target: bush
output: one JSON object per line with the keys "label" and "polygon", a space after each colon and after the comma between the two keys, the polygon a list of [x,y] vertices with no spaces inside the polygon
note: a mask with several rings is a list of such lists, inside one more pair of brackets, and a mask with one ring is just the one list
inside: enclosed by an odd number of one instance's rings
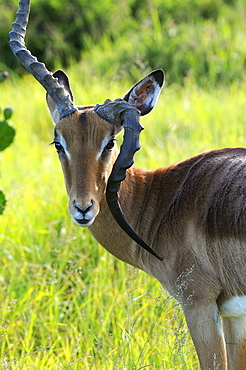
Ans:
{"label": "bush", "polygon": [[[37,56],[40,61],[44,61],[50,70],[54,70],[57,66],[67,68],[72,62],[87,59],[91,67],[104,73],[109,69],[114,68],[114,73],[118,75],[133,73],[135,67],[143,72],[162,67],[168,72],[167,76],[169,83],[177,82],[182,84],[186,77],[193,78],[195,83],[204,84],[228,83],[243,80],[245,76],[246,56],[246,48],[244,40],[246,29],[245,19],[246,15],[246,7],[245,0],[151,0],[127,0],[116,2],[112,0],[97,0],[89,2],[85,0],[33,0],[31,7],[31,16],[27,34],[27,44],[32,53]],[[0,52],[2,62],[22,74],[23,70],[13,56],[7,44],[7,35],[14,17],[18,4],[18,0],[2,0],[4,10],[0,15],[1,28],[0,35],[2,42],[0,46]]]}
{"label": "bush", "polygon": [[[81,53],[86,47],[86,41],[87,37],[92,38],[97,43],[105,31],[111,27],[111,15],[116,7],[114,0],[96,0],[89,2],[86,0],[35,0],[31,1],[31,12],[26,41],[33,54],[46,63],[49,69],[54,69],[55,63],[60,63],[64,66],[67,66],[71,60],[76,60],[80,59]],[[0,36],[3,43],[0,48],[1,61],[12,69],[19,70],[19,64],[12,54],[8,45],[8,33],[11,29],[11,25],[14,20],[18,5],[18,0],[2,0],[3,6],[3,10],[0,16],[0,21],[1,25]]]}
{"label": "bush", "polygon": [[[9,107],[5,107],[3,111],[3,118],[0,122],[0,151],[2,151],[8,147],[13,141],[15,134],[15,129],[9,125],[7,121],[11,118],[13,111],[13,109]],[[0,214],[2,214],[4,210],[6,203],[6,199],[4,194],[0,189]],[[8,76],[7,72],[3,72],[0,76],[0,83],[4,81]],[[0,109],[0,114],[1,112],[1,107]]]}

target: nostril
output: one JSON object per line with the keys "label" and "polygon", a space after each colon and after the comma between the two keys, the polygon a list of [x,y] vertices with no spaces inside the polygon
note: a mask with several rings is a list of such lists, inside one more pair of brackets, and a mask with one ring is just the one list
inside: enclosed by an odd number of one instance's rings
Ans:
{"label": "nostril", "polygon": [[84,214],[84,213],[88,212],[93,205],[93,200],[91,200],[88,204],[83,207],[77,204],[75,200],[74,201],[73,203],[75,208],[80,212]]}

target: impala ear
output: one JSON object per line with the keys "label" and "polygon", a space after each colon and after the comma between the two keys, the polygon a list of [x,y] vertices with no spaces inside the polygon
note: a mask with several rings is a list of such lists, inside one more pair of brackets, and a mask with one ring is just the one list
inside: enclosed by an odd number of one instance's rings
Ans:
{"label": "impala ear", "polygon": [[[54,77],[58,80],[59,84],[63,86],[71,101],[73,101],[73,95],[71,90],[70,87],[68,76],[61,70],[58,70],[53,74],[53,78]],[[53,120],[56,125],[60,119],[58,111],[56,106],[53,100],[47,92],[46,94],[46,99],[49,110]]]}
{"label": "impala ear", "polygon": [[130,105],[136,108],[140,111],[141,115],[142,116],[146,115],[152,110],[156,103],[163,85],[164,83],[164,72],[160,69],[155,71],[154,71],[140,81],[129,90],[123,99],[127,101]]}

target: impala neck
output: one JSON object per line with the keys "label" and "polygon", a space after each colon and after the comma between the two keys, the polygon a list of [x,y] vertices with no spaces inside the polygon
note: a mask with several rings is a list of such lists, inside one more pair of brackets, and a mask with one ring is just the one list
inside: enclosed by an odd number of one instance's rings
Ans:
{"label": "impala neck", "polygon": [[[127,171],[127,175],[121,186],[120,193],[120,203],[124,214],[129,223],[145,242],[152,247],[155,241],[156,233],[163,217],[163,210],[168,209],[178,184],[176,180],[176,186],[165,187],[165,183],[171,168],[153,171],[146,171],[133,167]],[[149,261],[154,259],[156,267],[158,260],[140,247],[120,228],[114,219],[107,205],[105,197],[103,197],[100,206],[100,211],[93,224],[89,228],[93,235],[101,245],[117,258],[125,262],[152,274]],[[155,212],[160,206],[160,201],[162,211],[159,215]]]}

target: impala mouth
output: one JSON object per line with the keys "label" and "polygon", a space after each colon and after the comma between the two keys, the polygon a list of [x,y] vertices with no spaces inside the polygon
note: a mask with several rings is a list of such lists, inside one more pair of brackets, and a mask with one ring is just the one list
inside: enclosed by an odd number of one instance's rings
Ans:
{"label": "impala mouth", "polygon": [[78,219],[73,217],[73,222],[74,220],[75,224],[81,227],[85,227],[89,226],[93,223],[94,219],[94,218],[89,220],[82,218],[84,219]]}
{"label": "impala mouth", "polygon": [[87,227],[91,225],[94,221],[96,216],[99,213],[94,211],[93,208],[92,202],[87,207],[83,208],[80,206],[74,201],[70,202],[68,210],[74,222],[77,226],[83,227]]}

